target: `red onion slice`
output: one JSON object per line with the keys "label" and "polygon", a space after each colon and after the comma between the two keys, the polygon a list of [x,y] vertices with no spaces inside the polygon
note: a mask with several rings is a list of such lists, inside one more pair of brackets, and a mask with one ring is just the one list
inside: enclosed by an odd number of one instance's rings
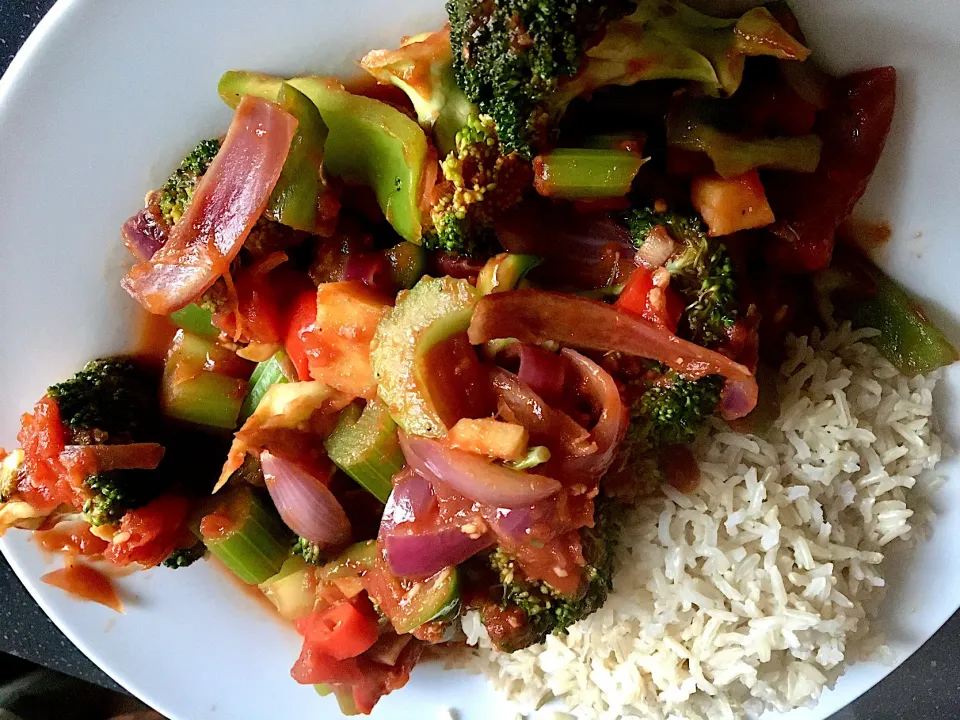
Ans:
{"label": "red onion slice", "polygon": [[538,395],[545,398],[556,398],[562,394],[566,377],[566,364],[560,356],[537,346],[524,344],[519,347],[520,363],[518,374],[520,381],[524,382]]}
{"label": "red onion slice", "polygon": [[350,523],[342,507],[326,485],[297,465],[265,450],[259,455],[268,491],[285,523],[297,534],[313,543],[326,546],[338,546],[347,543],[351,537]]}
{"label": "red onion slice", "polygon": [[615,381],[609,374],[595,363],[579,353],[567,348],[561,352],[580,375],[582,384],[581,391],[589,396],[594,407],[600,409],[599,419],[591,432],[591,436],[597,447],[597,452],[583,458],[570,458],[563,461],[564,474],[570,477],[583,476],[598,479],[608,470],[626,431],[628,420],[628,416]]}
{"label": "red onion slice", "polygon": [[429,480],[412,468],[406,467],[395,476],[393,482],[394,486],[384,508],[380,528],[381,535],[388,532],[401,523],[414,522],[418,517],[423,518],[432,509],[436,502],[433,488]]}
{"label": "red onion slice", "polygon": [[121,230],[122,239],[128,250],[141,262],[149,261],[156,252],[162,248],[167,240],[167,231],[158,224],[149,208],[145,208],[124,223]]}
{"label": "red onion slice", "polygon": [[657,225],[648,233],[636,254],[636,261],[646,269],[651,271],[664,266],[675,250],[675,242],[664,225]]}
{"label": "red onion slice", "polygon": [[140,469],[145,470],[155,469],[160,463],[165,453],[164,447],[156,443],[134,443],[130,444],[104,445],[67,445],[60,455],[61,462],[70,467],[82,468],[82,472],[90,474],[120,470]]}
{"label": "red onion slice", "polygon": [[537,343],[552,340],[576,347],[605,351],[617,351],[662,362],[688,378],[695,379],[715,374],[723,375],[729,383],[741,383],[750,408],[756,403],[757,390],[756,379],[748,368],[719,353],[682,339],[646,321],[601,302],[563,293],[535,290],[515,290],[485,296],[476,305],[468,333],[471,343],[478,344],[498,338],[516,338],[522,342]]}
{"label": "red onion slice", "polygon": [[489,533],[482,533],[468,524],[462,526],[456,525],[422,530],[418,529],[407,532],[401,527],[383,538],[382,542],[388,565],[393,574],[407,578],[425,578],[435,574],[446,568],[458,565],[491,545],[493,540]]}
{"label": "red onion slice", "polygon": [[511,421],[524,426],[530,434],[531,444],[547,445],[554,454],[566,456],[585,456],[596,452],[597,448],[588,431],[580,425],[564,412],[551,408],[525,383],[516,376],[500,368],[495,368],[491,373],[492,384],[497,395],[501,413]]}
{"label": "red onion slice", "polygon": [[471,453],[447,448],[434,440],[401,434],[401,446],[408,464],[427,475],[431,474],[471,500],[497,507],[515,507],[533,504],[558,492],[562,486],[557,480],[540,475],[514,470],[491,462]]}

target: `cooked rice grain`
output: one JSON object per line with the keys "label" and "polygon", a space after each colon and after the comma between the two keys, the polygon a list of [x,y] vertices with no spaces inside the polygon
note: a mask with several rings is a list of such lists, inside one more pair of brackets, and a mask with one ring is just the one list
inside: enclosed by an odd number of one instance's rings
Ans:
{"label": "cooked rice grain", "polygon": [[923,494],[913,489],[940,460],[944,448],[934,426],[932,396],[937,376],[905,378],[865,340],[877,332],[843,327],[823,337],[792,338],[780,378],[781,413],[765,437],[737,434],[717,420],[696,447],[703,478],[696,492],[685,496],[671,488],[636,509],[619,552],[614,591],[600,611],[540,645],[511,654],[493,651],[475,612],[463,620],[469,642],[480,647],[469,664],[487,673],[509,696],[532,708],[555,695],[581,718],[732,719],[754,714],[768,707],[784,710],[811,703],[841,674],[844,664],[875,650],[879,644],[869,625],[883,594],[882,553],[891,541],[909,539]]}

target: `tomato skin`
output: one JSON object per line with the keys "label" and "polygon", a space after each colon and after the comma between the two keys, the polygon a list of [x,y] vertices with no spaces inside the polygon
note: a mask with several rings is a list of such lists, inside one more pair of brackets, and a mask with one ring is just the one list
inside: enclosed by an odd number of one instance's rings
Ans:
{"label": "tomato skin", "polygon": [[182,537],[182,530],[187,518],[189,504],[186,498],[170,495],[160,497],[143,507],[129,511],[121,518],[118,532],[104,554],[105,559],[114,564],[122,566],[138,563],[146,567],[156,566],[166,558],[177,546]]}
{"label": "tomato skin", "polygon": [[305,640],[299,657],[291,670],[291,675],[295,681],[301,684],[311,684],[324,683],[340,685],[353,685],[363,681],[363,675],[355,658],[350,658],[343,660],[335,660],[319,647]]}
{"label": "tomato skin", "polygon": [[313,613],[296,621],[296,628],[304,637],[305,644],[309,644],[337,660],[343,660],[361,655],[377,641],[379,635],[377,618],[369,599],[363,596],[359,596],[351,602],[344,602],[325,610]]}
{"label": "tomato skin", "polygon": [[282,321],[277,293],[265,274],[256,272],[252,271],[239,274],[235,281],[238,305],[237,312],[242,335],[250,341],[268,344],[277,343],[281,339]]}
{"label": "tomato skin", "polygon": [[32,414],[26,413],[21,416],[21,428],[17,438],[24,451],[23,473],[18,485],[18,491],[22,498],[39,510],[52,510],[62,503],[79,510],[83,503],[78,481],[71,482],[71,474],[59,459],[67,441],[67,431],[61,420],[58,406],[52,398],[45,397],[36,404]]}
{"label": "tomato skin", "polygon": [[646,268],[638,267],[627,282],[615,305],[620,310],[639,316],[648,321],[675,334],[683,311],[683,304],[678,294],[668,286],[658,289],[662,294],[660,302],[651,297],[654,289],[653,275]]}
{"label": "tomato skin", "polygon": [[290,307],[284,345],[286,350],[297,371],[300,381],[306,381],[310,379],[309,368],[309,357],[307,353],[308,340],[316,324],[317,314],[317,293],[315,289],[301,291],[293,300]]}

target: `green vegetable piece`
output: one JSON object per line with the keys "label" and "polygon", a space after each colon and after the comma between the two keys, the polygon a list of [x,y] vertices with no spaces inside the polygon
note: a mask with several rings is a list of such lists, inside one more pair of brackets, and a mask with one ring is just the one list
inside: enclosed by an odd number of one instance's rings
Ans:
{"label": "green vegetable piece", "polygon": [[334,694],[338,703],[341,714],[348,717],[356,716],[361,714],[356,705],[353,695],[353,691],[348,687],[339,687],[334,690]]}
{"label": "green vegetable piece", "polygon": [[[344,411],[337,426],[324,443],[329,457],[338,467],[379,500],[386,503],[392,489],[392,477],[404,467],[404,457],[399,444],[397,423],[391,418],[388,407],[381,399],[375,398],[369,402],[360,414]],[[357,406],[350,406],[355,411]]]}
{"label": "green vegetable piece", "polygon": [[548,113],[554,120],[561,115],[572,100],[604,86],[615,85],[626,86],[649,80],[673,79],[697,82],[705,93],[718,97],[730,96],[740,87],[747,56],[769,56],[796,61],[806,60],[810,52],[786,31],[765,7],[753,8],[740,17],[729,19],[710,17],[676,0],[640,0],[632,14],[607,24],[602,41],[587,50],[577,72],[571,79],[560,82],[557,90],[544,101]]}
{"label": "green vegetable piece", "polygon": [[422,246],[409,242],[403,242],[385,251],[385,255],[390,266],[393,279],[395,284],[402,289],[410,289],[417,283],[424,274],[426,270],[427,252]]}
{"label": "green vegetable piece", "polygon": [[192,303],[171,314],[170,319],[176,326],[201,337],[215,338],[219,336],[220,331],[212,324],[212,313],[209,309],[201,307],[194,303]]}
{"label": "green vegetable piece", "polygon": [[278,572],[259,584],[259,588],[274,605],[282,618],[294,621],[313,612],[317,601],[316,587],[317,583],[317,568],[306,563],[302,558],[294,556],[286,559]]}
{"label": "green vegetable piece", "polygon": [[375,541],[369,540],[351,545],[336,558],[322,567],[319,572],[322,580],[332,580],[349,577],[356,577],[362,571],[373,569],[377,559],[377,546]]}
{"label": "green vegetable piece", "polygon": [[[439,319],[454,313],[470,312],[480,297],[479,292],[467,281],[448,277],[438,278],[425,277],[401,298],[379,323],[371,348],[371,363],[378,385],[378,396],[388,405],[392,417],[406,432],[426,437],[441,437],[448,431],[416,381],[415,372],[416,359],[427,347],[419,342],[422,336]],[[463,320],[466,315],[457,316],[464,329]]]}
{"label": "green vegetable piece", "polygon": [[531,186],[533,174],[530,162],[516,153],[508,153],[499,140],[493,120],[489,116],[470,116],[456,135],[454,148],[441,162],[442,180],[432,194],[433,201],[429,211],[430,230],[425,234],[424,243],[428,248],[468,255],[486,253],[496,245],[495,221],[501,213],[519,203]]}
{"label": "green vegetable piece", "polygon": [[855,329],[870,327],[882,332],[869,340],[887,360],[908,376],[928,373],[938,368],[947,366],[960,359],[960,354],[939,328],[933,324],[917,301],[893,280],[861,255],[849,249],[837,247],[832,267],[818,274],[814,280],[819,309],[824,320],[829,326],[844,320],[850,321]]}
{"label": "green vegetable piece", "polygon": [[210,358],[233,353],[207,339],[180,330],[172,351],[166,360],[161,392],[161,406],[164,414],[169,417],[198,425],[231,430],[236,427],[241,407],[247,393],[248,381],[206,369]]}
{"label": "green vegetable piece", "polygon": [[298,125],[288,156],[267,208],[267,217],[295,229],[313,233],[322,232],[323,228],[318,221],[318,208],[320,200],[326,191],[322,170],[324,158],[324,145],[329,132],[318,109],[308,97],[290,85],[270,76],[228,70],[221,79],[218,88],[221,97],[232,107],[237,108],[243,95],[253,95],[277,103],[297,119]]}
{"label": "green vegetable piece", "polygon": [[239,424],[243,423],[251,416],[270,387],[275,384],[280,383],[296,382],[297,378],[295,369],[286,352],[281,349],[267,360],[258,364],[251,375],[249,382],[249,391],[243,402],[239,415]]}
{"label": "green vegetable piece", "polygon": [[426,136],[418,124],[402,112],[378,100],[351,94],[336,80],[323,77],[306,77],[290,80],[291,84],[310,98],[318,108],[330,131],[325,148],[326,167],[333,174],[352,182],[362,183],[372,188],[389,223],[406,240],[419,244],[422,235],[420,203],[424,190],[425,173],[430,154]]}
{"label": "green vegetable piece", "polygon": [[453,69],[453,61],[448,32],[443,30],[406,38],[397,50],[376,50],[366,54],[360,65],[381,83],[395,85],[409,97],[422,127],[432,129],[436,147],[444,155],[454,149],[456,135],[470,116],[476,114],[477,109],[464,95],[457,84]]}
{"label": "green vegetable piece", "polygon": [[160,190],[159,205],[162,217],[171,226],[178,222],[186,210],[202,177],[220,150],[221,144],[219,139],[202,140],[182,161],[180,166],[168,179]]}
{"label": "green vegetable piece", "polygon": [[[244,583],[252,585],[259,584],[276,575],[289,555],[290,532],[270,503],[263,500],[250,486],[224,491],[227,495],[214,512],[211,524],[216,530],[216,536],[207,537],[200,533],[200,538],[210,552],[222,562]],[[200,528],[205,529],[212,516],[206,516]]]}
{"label": "green vegetable piece", "polygon": [[667,122],[667,140],[670,145],[686,151],[705,153],[710,157],[718,174],[726,178],[735,177],[757,168],[773,169],[805,173],[813,173],[819,164],[823,141],[814,134],[794,137],[744,139],[733,133],[720,130],[710,124],[711,115],[715,114],[716,103],[722,105],[722,101],[701,99],[682,103],[669,114]]}
{"label": "green vegetable piece", "polygon": [[315,692],[321,697],[326,697],[333,694],[334,690],[330,685],[322,683],[313,685]]}
{"label": "green vegetable piece", "polygon": [[478,275],[477,288],[483,295],[516,289],[520,283],[532,269],[538,266],[543,261],[539,256],[527,254],[502,253],[488,260]]}
{"label": "green vegetable piece", "polygon": [[561,199],[590,199],[623,197],[630,191],[632,183],[644,160],[636,153],[620,150],[588,149],[570,149],[560,148],[534,158],[535,188],[543,196]]}
{"label": "green vegetable piece", "polygon": [[491,567],[500,577],[505,605],[519,606],[528,614],[531,631],[513,640],[518,643],[500,649],[510,652],[543,640],[548,633],[561,634],[572,624],[598,610],[603,604],[613,585],[614,555],[620,539],[622,527],[618,503],[605,496],[600,496],[595,500],[594,527],[581,529],[581,538],[586,565],[584,569],[585,588],[577,598],[565,597],[547,584],[528,580],[513,558],[499,547],[490,556]]}
{"label": "green vegetable piece", "polygon": [[705,347],[714,347],[726,340],[728,331],[736,322],[738,305],[737,288],[731,259],[725,247],[708,238],[700,218],[672,212],[657,212],[648,208],[634,208],[624,214],[623,221],[638,249],[655,226],[664,226],[677,244],[677,248],[665,267],[671,272],[671,287],[680,294],[686,305],[678,330],[679,335]]}
{"label": "green vegetable piece", "polygon": [[403,605],[403,617],[391,619],[397,634],[409,633],[425,623],[453,615],[460,605],[460,582],[458,568],[446,568],[435,577],[418,584],[420,589]]}
{"label": "green vegetable piece", "polygon": [[191,566],[203,557],[206,552],[206,547],[201,543],[197,543],[191,547],[174,550],[168,557],[164,559],[162,565],[171,569],[179,569]]}
{"label": "green vegetable piece", "polygon": [[[71,378],[48,388],[48,396],[55,401],[62,421],[70,431],[70,443],[78,445],[119,444],[139,442],[156,442],[162,439],[161,420],[157,378],[129,359],[118,357],[91,361]],[[126,469],[93,473],[83,478],[84,496],[83,512],[85,520],[93,525],[113,524],[128,511],[146,504],[170,486],[171,477],[157,470]],[[16,452],[6,458],[3,465],[6,478],[0,488],[0,495],[10,495],[16,488],[16,476],[10,477],[24,455]]]}
{"label": "green vegetable piece", "polygon": [[517,461],[503,463],[507,466],[517,470],[527,470],[550,461],[551,453],[547,447],[543,446],[534,446],[529,448],[525,456],[521,459]]}

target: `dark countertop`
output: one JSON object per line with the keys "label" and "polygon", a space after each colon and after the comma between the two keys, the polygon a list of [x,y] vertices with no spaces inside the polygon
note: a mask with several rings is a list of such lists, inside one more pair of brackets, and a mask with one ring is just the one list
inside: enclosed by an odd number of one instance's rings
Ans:
{"label": "dark countertop", "polygon": [[[958,613],[927,643],[911,658],[865,696],[833,716],[832,720],[899,720],[960,718],[960,613]],[[0,609],[0,650],[89,681],[113,688],[118,687],[67,639],[43,613],[18,580],[4,559],[0,555],[0,595],[3,599]],[[16,52],[46,11],[54,4],[52,0],[0,0],[0,72],[5,71]]]}

